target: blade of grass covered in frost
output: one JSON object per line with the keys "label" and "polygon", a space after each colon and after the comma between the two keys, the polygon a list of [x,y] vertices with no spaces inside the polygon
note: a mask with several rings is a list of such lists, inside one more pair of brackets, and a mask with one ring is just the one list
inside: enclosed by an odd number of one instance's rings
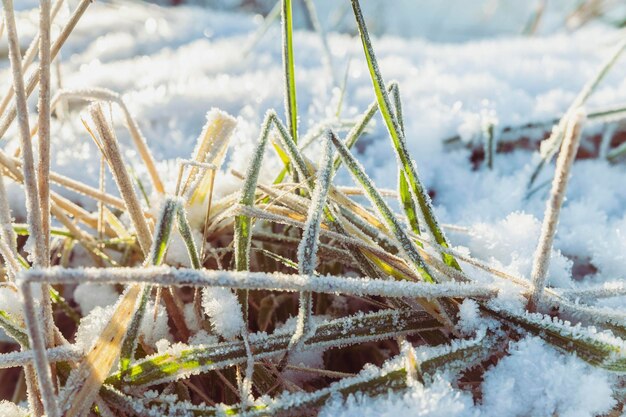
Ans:
{"label": "blade of grass covered in frost", "polygon": [[39,196],[40,200],[42,231],[44,243],[44,254],[42,259],[45,263],[44,268],[50,265],[50,192],[49,188],[50,154],[50,88],[51,77],[50,68],[51,58],[50,54],[51,40],[51,0],[40,0],[40,45],[39,49],[40,63],[39,67],[40,81],[38,108],[38,123],[39,127],[38,142],[38,153],[39,159],[37,169],[37,179]]}
{"label": "blade of grass covered in frost", "polygon": [[35,296],[33,293],[31,284],[26,283],[20,286],[20,290],[22,297],[24,312],[24,317],[28,331],[29,344],[32,348],[34,352],[34,366],[36,373],[41,399],[47,416],[52,417],[60,417],[59,410],[55,393],[55,387],[46,350],[45,330],[40,315],[40,307],[35,305]]}
{"label": "blade of grass covered in frost", "polygon": [[[22,62],[12,0],[3,0],[9,48],[10,63],[12,71],[13,83],[16,98],[15,105],[18,122],[20,145],[23,161],[23,174],[26,198],[27,218],[31,239],[33,239],[31,252],[36,266],[45,266],[46,247],[42,227],[41,210],[37,186],[32,145],[30,134],[27,100],[22,69]],[[54,392],[55,386],[45,350],[48,344],[53,344],[54,324],[48,286],[44,284],[40,286],[43,297],[34,297],[30,286],[20,287],[25,303],[24,309],[30,344],[36,352],[35,365],[41,398],[45,410],[49,417],[59,417],[58,410]],[[35,306],[35,299],[40,301],[43,315],[39,316]]]}
{"label": "blade of grass covered in frost", "polygon": [[[51,50],[51,60],[54,60],[58,54],[61,48],[93,0],[81,0],[73,12],[60,32],[56,40],[53,44]],[[17,115],[17,111],[16,102],[2,115],[2,119],[0,122],[0,138],[4,138],[13,121],[14,121]],[[29,78],[25,89],[27,97],[31,95],[37,86],[40,80],[38,71],[35,71]]]}
{"label": "blade of grass covered in frost", "polygon": [[613,52],[594,75],[592,79],[587,82],[570,106],[557,125],[553,127],[552,134],[545,140],[541,143],[540,148],[541,159],[535,168],[531,176],[527,186],[527,190],[531,189],[535,181],[539,176],[545,165],[549,163],[557,152],[564,138],[569,121],[575,111],[585,104],[587,100],[593,93],[626,48],[626,39],[622,39]]}
{"label": "blade of grass covered in frost", "polygon": [[[426,223],[430,232],[438,243],[442,246],[449,247],[449,243],[435,216],[429,196],[419,178],[414,162],[410,159],[404,138],[398,121],[392,112],[390,99],[385,92],[385,86],[374,52],[360,7],[359,0],[351,0],[353,9],[360,35],[371,78],[381,113],[391,137],[395,151],[402,168],[406,174],[411,190],[419,205]],[[456,260],[450,255],[442,254],[445,262],[456,269],[460,268]]]}
{"label": "blade of grass covered in frost", "polygon": [[[178,201],[169,197],[164,202],[161,209],[155,229],[154,238],[150,252],[145,264],[152,266],[158,266],[162,264],[166,252],[175,218],[177,214]],[[148,300],[152,291],[152,285],[146,284],[143,288],[140,297],[139,305],[135,311],[124,337],[120,353],[120,372],[126,373],[133,358],[138,341],[139,330],[146,310]]]}
{"label": "blade of grass covered in frost", "polygon": [[[314,275],[317,264],[317,252],[319,241],[321,223],[328,193],[332,180],[332,145],[330,137],[332,134],[329,130],[326,134],[315,187],[311,199],[304,230],[297,251],[299,274],[307,276]],[[298,349],[300,344],[310,333],[312,325],[313,303],[313,293],[309,291],[300,291],[299,296],[299,305],[296,328],[285,354],[281,360],[278,369],[282,370],[287,364],[294,349]]]}
{"label": "blade of grass covered in frost", "polygon": [[[242,415],[250,416],[291,415],[304,415],[322,407],[329,399],[338,397],[346,399],[351,395],[362,393],[372,397],[386,394],[390,391],[401,391],[409,387],[411,374],[407,370],[408,365],[402,354],[386,362],[381,368],[369,367],[363,370],[357,375],[344,378],[327,387],[311,392],[285,393],[262,404],[258,404],[244,411],[237,407],[225,406],[218,408],[179,402],[174,403],[160,402],[130,397],[110,386],[105,386],[101,394],[107,401],[128,412],[138,413],[138,415],[168,414],[172,410],[183,410],[193,416]],[[432,348],[422,348],[416,353],[420,356],[419,369],[428,379],[442,369],[455,373],[459,372],[485,360],[492,355],[497,344],[493,337],[483,336],[471,340],[463,341],[448,346]]]}
{"label": "blade of grass covered in frost", "polygon": [[615,336],[609,332],[599,332],[592,328],[583,327],[579,325],[573,326],[568,322],[564,322],[556,318],[538,313],[527,313],[519,314],[492,306],[491,313],[505,320],[510,324],[516,325],[525,330],[540,337],[561,351],[567,353],[575,353],[578,357],[595,366],[619,373],[626,373],[626,341]]}
{"label": "blade of grass covered in frost", "polygon": [[[112,375],[106,382],[116,387],[123,386],[138,386],[145,387],[186,378],[192,375],[245,363],[248,359],[243,341],[238,340],[209,346],[203,345],[193,346],[147,357],[135,363],[126,377],[122,379],[119,373]],[[328,321],[318,325],[311,336],[305,340],[301,348],[303,351],[334,348],[431,330],[440,328],[439,324],[426,313],[409,310],[385,310],[377,313],[359,314],[345,318]],[[285,352],[291,338],[291,332],[288,330],[276,332],[269,336],[263,333],[249,335],[250,344],[257,360],[276,356]]]}
{"label": "blade of grass covered in frost", "polygon": [[580,299],[585,300],[589,299],[591,300],[599,298],[605,298],[621,296],[626,296],[626,280],[620,281],[609,281],[597,286],[574,289],[565,289],[559,291],[561,295],[572,300]]}
{"label": "blade of grass covered in frost", "polygon": [[478,283],[447,282],[434,285],[429,283],[410,281],[400,281],[362,277],[357,278],[327,275],[310,275],[241,271],[233,271],[163,267],[123,268],[66,268],[54,267],[47,271],[33,270],[21,272],[19,277],[20,281],[29,283],[46,282],[53,284],[74,284],[86,282],[100,284],[128,284],[151,283],[165,286],[218,287],[242,289],[297,292],[306,291],[331,294],[336,293],[361,296],[371,295],[392,298],[409,297],[429,299],[452,297],[487,299],[495,297],[498,292],[497,287]]}
{"label": "blade of grass covered in frost", "polygon": [[495,127],[492,122],[487,122],[483,128],[484,151],[485,153],[485,164],[489,170],[493,170],[495,154],[496,152]]}
{"label": "blade of grass covered in frost", "polygon": [[[379,213],[398,242],[400,248],[409,261],[412,266],[425,282],[431,283],[435,282],[427,264],[423,260],[415,243],[406,233],[400,221],[396,218],[391,210],[377,190],[375,186],[364,171],[363,167],[354,158],[346,147],[336,136],[332,135],[332,140],[339,153],[351,174],[356,182],[362,185],[367,194],[367,196]],[[424,308],[433,314],[447,327],[454,332],[454,324],[456,320],[455,306],[451,301],[443,300],[440,302],[427,302],[423,303]]]}
{"label": "blade of grass covered in frost", "polygon": [[533,285],[533,291],[528,301],[527,307],[529,311],[534,312],[541,299],[547,277],[554,237],[556,233],[561,207],[565,198],[569,176],[579,146],[584,116],[580,111],[576,113],[570,112],[567,129],[559,154],[555,173],[549,198],[547,202],[539,241],[534,256],[531,277]]}
{"label": "blade of grass covered in frost", "polygon": [[295,67],[293,45],[293,28],[292,5],[292,0],[281,0],[282,4],[281,16],[282,34],[282,45],[283,64],[285,88],[285,113],[287,120],[287,124],[291,139],[296,143],[298,142],[298,116],[296,92]]}
{"label": "blade of grass covered in frost", "polygon": [[[311,204],[307,217],[306,226],[303,232],[302,238],[297,250],[299,271],[300,275],[314,275],[317,262],[317,250],[323,213],[323,209],[326,204],[326,200],[332,179],[332,144],[330,138],[331,132],[327,132],[320,162],[316,184],[311,200]],[[300,304],[298,316],[298,324],[296,333],[303,337],[310,331],[312,316],[312,292],[305,291],[300,293]]]}
{"label": "blade of grass covered in frost", "polygon": [[[358,121],[348,133],[344,141],[348,149],[352,148],[356,142],[363,134],[367,126],[378,110],[378,101],[374,100],[366,110],[360,117]],[[335,156],[334,171],[336,172],[339,168],[342,162],[340,156]],[[387,87],[387,92],[391,93],[398,88],[397,83],[393,82]]]}
{"label": "blade of grass covered in frost", "polygon": [[106,119],[100,104],[95,103],[89,106],[89,112],[97,130],[100,140],[100,145],[104,152],[114,177],[116,183],[124,200],[129,216],[135,228],[140,246],[144,254],[148,255],[152,242],[152,236],[148,226],[128,172],[125,167],[118,144],[109,124]]}

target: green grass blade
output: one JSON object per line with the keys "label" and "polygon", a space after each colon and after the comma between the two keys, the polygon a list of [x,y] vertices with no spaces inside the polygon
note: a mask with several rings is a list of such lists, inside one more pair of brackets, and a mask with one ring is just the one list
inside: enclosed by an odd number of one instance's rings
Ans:
{"label": "green grass blade", "polygon": [[[428,228],[438,244],[444,247],[450,247],[449,243],[435,216],[430,199],[418,176],[416,167],[409,156],[401,126],[392,111],[391,101],[385,91],[385,85],[374,52],[360,7],[359,0],[351,0],[365,55],[372,82],[380,109],[382,115],[392,140],[396,153],[401,164],[401,168],[405,171],[412,192],[417,200]],[[446,254],[442,254],[445,263],[460,270],[460,266],[453,256]]]}
{"label": "green grass blade", "polygon": [[[132,365],[128,373],[123,377],[119,372],[110,377],[107,382],[115,387],[124,386],[152,386],[163,382],[183,379],[191,375],[241,364],[247,361],[246,349],[242,340],[238,340],[209,346],[192,346],[188,348],[148,357]],[[439,324],[423,311],[401,310],[385,310],[380,312],[364,314],[329,321],[317,326],[311,336],[304,341],[302,350],[324,349],[389,338],[405,334],[411,334],[439,328]],[[291,338],[290,331],[275,333],[269,336],[262,334],[251,334],[249,338],[252,350],[257,360],[278,355],[285,352]]]}
{"label": "green grass blade", "polygon": [[[169,242],[175,218],[177,214],[178,203],[178,199],[174,198],[167,198],[163,204],[155,230],[154,238],[146,264],[153,266],[158,266],[162,264]],[[142,289],[138,304],[130,323],[123,341],[120,353],[120,371],[125,374],[128,370],[136,349],[140,328],[152,289],[152,285],[144,285]]]}
{"label": "green grass blade", "polygon": [[291,137],[296,144],[298,140],[298,116],[296,96],[295,64],[294,60],[293,41],[293,27],[292,4],[292,0],[282,0],[282,9],[281,18],[283,33],[283,60],[285,84],[285,112],[287,120],[287,124]]}

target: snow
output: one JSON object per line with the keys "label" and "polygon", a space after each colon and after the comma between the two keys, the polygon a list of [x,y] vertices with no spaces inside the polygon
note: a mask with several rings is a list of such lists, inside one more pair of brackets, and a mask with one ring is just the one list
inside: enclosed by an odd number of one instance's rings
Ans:
{"label": "snow", "polygon": [[241,305],[232,290],[225,288],[204,288],[202,291],[202,306],[205,313],[209,318],[214,331],[220,335],[227,339],[233,339],[239,336],[244,328],[244,324]]}
{"label": "snow", "polygon": [[73,298],[78,304],[84,316],[88,315],[95,307],[105,307],[115,303],[119,299],[119,294],[112,285],[97,285],[88,283],[84,283],[78,285],[74,290]]}
{"label": "snow", "polygon": [[579,359],[571,355],[560,355],[538,338],[530,337],[510,346],[509,355],[505,357],[493,368],[486,372],[483,384],[483,401],[482,408],[490,415],[504,415],[512,417],[523,416],[551,416],[557,414],[563,417],[590,417],[606,413],[616,403],[612,397],[611,382],[605,374],[587,365]]}
{"label": "snow", "polygon": [[0,403],[0,414],[4,417],[26,417],[28,414],[28,410],[17,406],[11,402],[2,400]]}
{"label": "snow", "polygon": [[[534,150],[545,129],[526,130],[499,135],[502,128],[558,119],[624,34],[597,20],[577,30],[564,29],[563,22],[572,5],[567,0],[551,0],[537,37],[519,36],[537,2],[476,1],[471,7],[461,0],[423,0],[418,16],[412,0],[394,0],[394,7],[383,8],[383,1],[363,1],[364,12],[373,32],[384,36],[372,38],[384,79],[400,82],[408,147],[432,196],[437,216],[444,223],[466,226],[467,232],[449,231],[449,237],[454,247],[524,280],[529,277],[544,209],[547,187],[525,199],[526,184],[540,155],[523,147],[495,155],[493,170],[471,164],[471,147],[481,148],[485,123],[498,121],[495,131],[499,142],[526,136]],[[127,2],[94,2],[62,51],[62,84],[69,89],[108,88],[120,94],[145,135],[168,191],[173,193],[178,170],[177,159],[193,159],[212,122],[221,117],[228,126],[221,139],[231,142],[231,150],[224,159],[217,140],[210,160],[223,165],[215,184],[217,197],[240,190],[242,182],[225,174],[230,168],[245,173],[255,148],[264,115],[272,107],[282,119],[283,85],[279,27],[272,28],[247,58],[240,56],[259,20],[247,15],[189,7],[171,9],[149,8]],[[474,404],[470,396],[438,376],[426,387],[414,383],[407,391],[373,400],[358,396],[328,404],[321,415],[492,416],[590,416],[605,413],[612,405],[610,377],[574,357],[558,353],[539,339],[530,337],[510,346],[510,353],[484,375],[482,403]],[[625,166],[592,157],[575,162],[551,257],[548,282],[576,304],[579,299],[593,306],[626,310],[623,282],[626,263]],[[340,288],[363,294],[381,292],[381,282],[344,278],[341,284],[332,277],[241,276],[218,273],[205,277],[182,271],[181,280],[210,280],[217,286],[203,290],[203,307],[216,333],[229,340],[237,337],[245,326],[235,294],[215,284],[272,285],[292,291],[313,288],[333,293]],[[327,74],[318,36],[301,30],[295,35],[300,135],[334,114],[340,93]],[[98,152],[87,136],[78,115],[81,105],[69,100],[70,113],[52,120],[53,170],[96,187],[98,180]],[[336,72],[342,74],[350,61],[342,118],[357,118],[374,99],[359,41],[350,35],[354,28],[349,12],[328,35]],[[119,296],[112,286],[89,284],[78,285],[73,295],[84,315],[75,339],[86,350],[106,323]],[[355,155],[379,188],[396,188],[396,158],[379,115],[369,134],[357,144]],[[588,101],[587,111],[626,103],[626,60],[623,56]],[[151,320],[154,306],[148,306],[141,328],[147,343],[165,352],[170,338],[165,309],[160,307],[156,322]],[[148,185],[149,177],[124,127],[124,112],[113,107],[113,117],[125,160]],[[21,43],[27,46],[36,29],[36,0],[22,0],[18,2]],[[461,303],[459,329],[469,335],[486,325],[475,301]],[[499,281],[496,305],[511,311],[520,311],[524,303],[518,286]],[[189,266],[186,247],[175,233],[165,261],[170,264]],[[12,212],[19,221],[25,218],[24,195],[14,183],[7,183]],[[7,287],[0,288],[0,309],[21,317],[21,304]],[[437,291],[472,291],[493,297],[494,286],[447,286],[428,293],[437,297]],[[269,183],[281,162],[268,151],[259,181]],[[409,283],[389,283],[385,290],[391,297],[411,291],[432,291]],[[329,23],[337,11],[333,0],[319,0],[321,22]],[[59,193],[92,210],[96,205],[87,197],[56,188]],[[18,145],[14,127],[7,134],[3,151],[12,154]],[[312,160],[317,160],[323,146],[317,140],[304,152]],[[22,412],[5,402],[0,404],[0,415],[20,416]],[[203,206],[189,211],[194,227],[204,218]],[[102,281],[128,278],[125,270],[99,276]],[[184,312],[191,329],[198,329],[190,303]],[[198,333],[189,343],[214,343],[213,337]],[[335,177],[343,184],[353,184],[344,166]],[[584,136],[602,132],[603,126],[589,122]],[[460,146],[444,145],[444,138],[460,135]],[[5,61],[1,68],[4,91],[10,79]],[[297,358],[292,358],[318,367],[320,357]],[[168,280],[162,268],[143,271]],[[546,169],[536,184],[549,180],[552,169]],[[114,182],[107,179],[107,191],[116,194]],[[36,115],[34,96],[30,101],[32,118]],[[72,279],[56,269],[57,279]],[[615,341],[601,332],[593,337]],[[200,233],[194,230],[194,240],[201,241]],[[0,49],[6,49],[6,39],[1,39]],[[473,277],[481,273],[468,267]]]}
{"label": "snow", "polygon": [[0,311],[4,311],[14,318],[20,321],[23,320],[23,308],[21,298],[15,289],[5,286],[0,286]]}
{"label": "snow", "polygon": [[474,408],[471,396],[453,388],[450,383],[442,378],[437,378],[428,388],[420,384],[415,384],[409,387],[407,391],[401,394],[390,393],[380,398],[373,399],[360,395],[351,395],[346,401],[336,400],[330,402],[321,410],[320,417],[395,417],[399,416],[414,417],[477,417],[481,414]]}

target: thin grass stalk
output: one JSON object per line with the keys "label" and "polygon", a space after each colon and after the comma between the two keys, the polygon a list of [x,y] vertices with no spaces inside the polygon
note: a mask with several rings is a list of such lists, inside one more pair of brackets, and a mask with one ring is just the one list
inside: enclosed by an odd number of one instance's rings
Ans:
{"label": "thin grass stalk", "polygon": [[[32,291],[32,286],[28,283],[20,284],[20,290],[22,297],[24,312],[24,317],[28,330],[29,344],[32,348],[34,353],[34,363],[42,402],[47,416],[52,417],[60,417],[57,401],[55,396],[53,380],[49,362],[46,351],[45,329],[42,325],[42,319],[39,315],[39,310],[36,306],[34,301],[36,298]],[[47,288],[47,286],[42,286],[42,288]]]}
{"label": "thin grass stalk", "polygon": [[[298,258],[298,270],[301,275],[310,276],[314,275],[317,262],[317,254],[320,232],[320,228],[329,188],[332,182],[332,150],[330,137],[332,133],[328,131],[325,138],[317,179],[308,212],[304,230],[297,252]],[[298,349],[300,344],[310,332],[312,327],[313,301],[313,293],[309,291],[300,291],[299,296],[299,306],[296,329],[278,368],[283,369],[287,364],[294,349]]]}
{"label": "thin grass stalk", "polygon": [[[363,134],[367,126],[378,110],[378,101],[375,99],[361,116],[358,121],[348,133],[344,141],[348,149],[351,149],[357,141]],[[335,158],[334,166],[334,170],[337,171],[341,165],[342,161],[341,157],[338,154]],[[390,93],[398,89],[397,83],[393,82],[387,87],[387,92]]]}
{"label": "thin grass stalk", "polygon": [[[382,115],[392,140],[401,167],[405,172],[412,191],[419,205],[429,230],[439,245],[446,247],[450,245],[434,214],[433,208],[429,197],[419,178],[414,162],[410,159],[401,126],[392,111],[391,101],[385,91],[385,85],[377,61],[358,0],[351,0],[353,9],[360,35],[372,82],[380,109]],[[455,268],[461,268],[453,257],[443,254],[444,261]]]}
{"label": "thin grass stalk", "polygon": [[282,26],[283,59],[285,90],[285,111],[287,122],[287,126],[294,144],[298,142],[298,115],[296,95],[295,67],[293,45],[293,29],[292,6],[292,0],[281,0],[282,4],[281,18]]}
{"label": "thin grass stalk", "polygon": [[547,277],[554,237],[556,233],[560,212],[565,196],[570,173],[579,145],[584,116],[581,112],[572,114],[570,119],[557,161],[556,171],[553,179],[551,192],[546,207],[539,242],[534,255],[531,276],[533,291],[528,301],[527,307],[529,311],[535,311],[543,293]]}
{"label": "thin grass stalk", "polygon": [[39,266],[44,265],[45,248],[44,237],[42,233],[41,212],[37,186],[29,123],[27,101],[21,64],[21,58],[12,0],[3,0],[9,45],[9,50],[13,79],[13,86],[15,91],[21,149],[23,160],[23,172],[26,195],[27,215],[27,221],[30,233],[33,239],[33,246],[32,253],[35,260],[35,264]]}
{"label": "thin grass stalk", "polygon": [[[55,42],[53,44],[51,50],[51,60],[55,59],[63,45],[93,0],[81,0],[80,2],[61,31]],[[10,107],[8,111],[3,114],[0,123],[0,138],[4,138],[13,121],[14,121],[17,115],[17,105],[15,102],[14,105]],[[29,78],[25,89],[27,98],[31,95],[37,86],[40,80],[39,71],[35,71]]]}
{"label": "thin grass stalk", "polygon": [[[194,346],[174,352],[168,352],[147,357],[132,365],[129,376],[123,379],[119,373],[114,374],[106,381],[115,387],[126,386],[145,387],[186,378],[191,375],[245,363],[248,359],[243,341],[238,340],[208,346],[204,345]],[[315,327],[314,333],[303,343],[303,350],[312,350],[327,349],[389,338],[399,335],[412,334],[441,328],[437,322],[424,312],[405,310],[384,310],[379,312],[363,314],[329,321]],[[285,352],[292,335],[287,332],[276,332],[271,335],[257,334],[250,338],[251,348],[255,353],[257,360],[274,357]]]}
{"label": "thin grass stalk", "polygon": [[105,155],[124,201],[130,218],[137,233],[138,240],[143,253],[147,255],[152,245],[152,237],[131,180],[129,175],[124,165],[120,150],[116,139],[109,124],[106,119],[100,104],[96,103],[89,106],[89,112],[98,132]]}
{"label": "thin grass stalk", "polygon": [[40,200],[42,231],[44,242],[44,268],[50,265],[50,201],[49,182],[50,160],[50,118],[51,112],[50,103],[51,75],[50,71],[51,57],[50,53],[51,41],[51,0],[40,0],[40,36],[39,51],[40,63],[39,67],[40,79],[38,110],[38,124],[39,128],[38,139],[38,146],[39,160],[37,170],[38,189]]}
{"label": "thin grass stalk", "polygon": [[[332,179],[332,149],[330,136],[333,134],[329,131],[326,135],[323,151],[320,162],[320,168],[318,172],[318,176],[307,217],[306,228],[304,229],[302,238],[298,248],[298,269],[300,274],[305,275],[310,275],[314,274],[317,263],[317,250],[324,207]],[[296,333],[305,336],[310,330],[312,322],[312,292],[300,292],[300,304],[298,318],[298,324]]]}
{"label": "thin grass stalk", "polygon": [[[23,162],[23,176],[26,192],[27,220],[33,247],[32,251],[35,266],[45,266],[46,248],[45,238],[43,234],[40,204],[37,186],[29,124],[27,104],[27,98],[25,90],[20,49],[12,0],[3,0],[9,47],[9,53],[13,78],[13,83],[16,99],[15,107],[17,116]],[[30,286],[21,288],[27,293],[22,295],[27,298],[30,305],[24,307],[31,345],[37,353],[36,365],[39,388],[46,413],[51,417],[58,417],[56,401],[54,397],[54,383],[49,365],[47,361],[45,350],[46,346],[53,343],[53,331],[54,325],[49,294],[49,286],[45,284],[40,287],[43,295],[41,299],[41,307],[43,311],[43,326],[36,314]]]}

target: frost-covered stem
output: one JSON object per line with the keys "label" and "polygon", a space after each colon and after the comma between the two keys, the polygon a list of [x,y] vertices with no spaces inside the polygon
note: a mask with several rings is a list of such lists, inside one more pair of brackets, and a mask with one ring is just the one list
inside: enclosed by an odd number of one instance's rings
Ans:
{"label": "frost-covered stem", "polygon": [[49,266],[50,260],[49,254],[50,236],[50,197],[49,182],[50,160],[50,87],[51,74],[50,69],[51,57],[50,53],[51,39],[51,5],[50,0],[40,0],[40,38],[39,49],[40,63],[39,67],[40,79],[38,110],[38,124],[39,128],[38,139],[39,162],[37,169],[37,177],[41,211],[42,232],[44,241],[44,267]]}
{"label": "frost-covered stem", "polygon": [[[328,131],[326,135],[323,151],[320,162],[317,180],[313,194],[311,198],[311,204],[307,216],[307,220],[301,241],[298,247],[298,267],[300,275],[314,275],[317,262],[317,250],[324,207],[332,179],[332,158],[333,156],[331,138],[332,132]],[[300,295],[300,307],[297,333],[304,335],[310,330],[312,310],[312,292],[302,292]]]}
{"label": "frost-covered stem", "polygon": [[5,241],[3,237],[0,241],[0,254],[4,259],[8,277],[10,281],[14,281],[15,277],[18,272],[22,267],[18,260],[17,254],[14,249],[9,247]]}
{"label": "frost-covered stem", "polygon": [[115,180],[123,198],[131,220],[136,230],[140,246],[144,254],[148,254],[152,243],[152,237],[131,180],[124,164],[118,144],[109,124],[106,119],[100,104],[96,103],[89,106],[89,112],[95,125],[101,140],[102,145]]}
{"label": "frost-covered stem", "polygon": [[[16,98],[16,107],[20,140],[20,147],[23,161],[22,166],[26,197],[27,216],[30,238],[34,240],[32,252],[35,266],[46,266],[46,245],[42,227],[41,207],[39,197],[35,169],[27,106],[27,98],[25,90],[18,37],[12,0],[3,0],[9,46],[9,53],[13,77],[13,82]],[[41,308],[43,312],[43,334],[33,335],[39,331],[33,327],[29,325],[29,333],[31,337],[42,337],[41,346],[33,344],[34,349],[45,349],[47,343],[53,345],[53,331],[54,325],[51,305],[49,295],[49,286],[45,283],[42,288]],[[39,364],[37,371],[40,384],[46,382],[52,383],[52,379],[39,374],[45,370]],[[48,387],[40,386],[42,393],[47,390],[53,391],[54,384]],[[44,400],[47,412],[53,411],[51,403],[46,405]],[[45,359],[45,352],[39,352]],[[47,372],[51,371],[46,363]],[[31,319],[37,319],[34,315]]]}
{"label": "frost-covered stem", "polygon": [[39,417],[44,415],[45,411],[41,399],[41,395],[39,391],[39,386],[38,386],[36,373],[33,365],[27,365],[23,367],[24,372],[24,376],[27,389],[27,393],[29,408],[35,417]]}
{"label": "frost-covered stem", "polygon": [[[81,0],[79,4],[66,23],[58,37],[51,47],[51,59],[54,60],[63,45],[93,0]],[[2,114],[3,117],[0,123],[0,138],[3,138],[17,115],[17,102],[9,109],[7,114]],[[33,93],[40,80],[38,71],[35,71],[29,78],[26,84],[26,95],[29,96]]]}
{"label": "frost-covered stem", "polygon": [[[328,131],[326,135],[316,183],[307,215],[307,219],[297,253],[298,257],[298,270],[301,275],[309,276],[314,275],[317,262],[317,253],[322,219],[328,193],[332,180],[333,156],[331,144],[331,138],[332,132]],[[299,295],[299,308],[296,329],[288,348],[279,365],[280,370],[288,363],[290,354],[311,331],[313,306],[313,293],[309,291],[301,291]]]}
{"label": "frost-covered stem", "polygon": [[47,417],[60,417],[54,391],[54,385],[46,351],[46,345],[44,329],[41,325],[42,321],[38,314],[38,310],[35,305],[35,297],[32,291],[31,283],[24,283],[20,285],[24,311],[24,318],[28,329],[29,343],[34,353],[34,363],[36,370],[42,400],[46,413]]}
{"label": "frost-covered stem", "polygon": [[282,38],[283,50],[282,48],[285,85],[285,112],[287,120],[287,125],[292,139],[296,144],[298,140],[298,116],[296,96],[295,67],[293,45],[293,31],[292,4],[292,0],[281,0],[282,4],[281,23],[282,21]]}
{"label": "frost-covered stem", "polygon": [[4,5],[10,57],[13,79],[13,86],[15,91],[21,151],[23,159],[23,172],[26,195],[27,219],[29,226],[29,232],[34,240],[33,253],[36,265],[40,266],[44,264],[45,245],[42,230],[40,204],[37,188],[33,154],[28,115],[27,101],[22,70],[19,42],[16,27],[12,0],[2,0]]}
{"label": "frost-covered stem", "polygon": [[561,146],[561,150],[557,159],[556,170],[550,195],[547,204],[538,245],[534,255],[531,277],[533,285],[533,291],[529,299],[527,307],[529,311],[535,311],[542,296],[546,280],[554,237],[557,228],[561,207],[565,197],[569,175],[578,149],[584,116],[580,111],[570,117],[564,141]]}
{"label": "frost-covered stem", "polygon": [[170,267],[118,268],[60,268],[56,267],[49,270],[31,270],[20,272],[21,281],[33,283],[45,281],[54,284],[74,284],[84,282],[107,284],[149,283],[167,286],[184,286],[208,288],[219,287],[241,289],[299,292],[305,291],[332,294],[339,293],[360,296],[377,296],[391,298],[408,297],[429,299],[449,297],[460,298],[469,297],[487,299],[496,296],[498,292],[496,287],[473,283],[446,282],[435,285],[422,282],[375,279],[364,277],[357,278],[336,276],[317,276],[293,274],[257,272],[175,268]]}
{"label": "frost-covered stem", "polygon": [[190,263],[193,269],[201,269],[202,266],[189,224],[183,204],[179,204],[177,215],[177,222],[178,230],[187,248],[188,253],[190,258]]}
{"label": "frost-covered stem", "polygon": [[[265,118],[257,146],[252,159],[248,167],[244,184],[241,193],[239,204],[249,206],[254,206],[255,193],[260,170],[271,126],[273,113],[268,113]],[[247,216],[237,216],[235,219],[235,241],[234,245],[235,253],[235,270],[240,271],[249,270],[249,252],[251,241],[251,219]]]}

